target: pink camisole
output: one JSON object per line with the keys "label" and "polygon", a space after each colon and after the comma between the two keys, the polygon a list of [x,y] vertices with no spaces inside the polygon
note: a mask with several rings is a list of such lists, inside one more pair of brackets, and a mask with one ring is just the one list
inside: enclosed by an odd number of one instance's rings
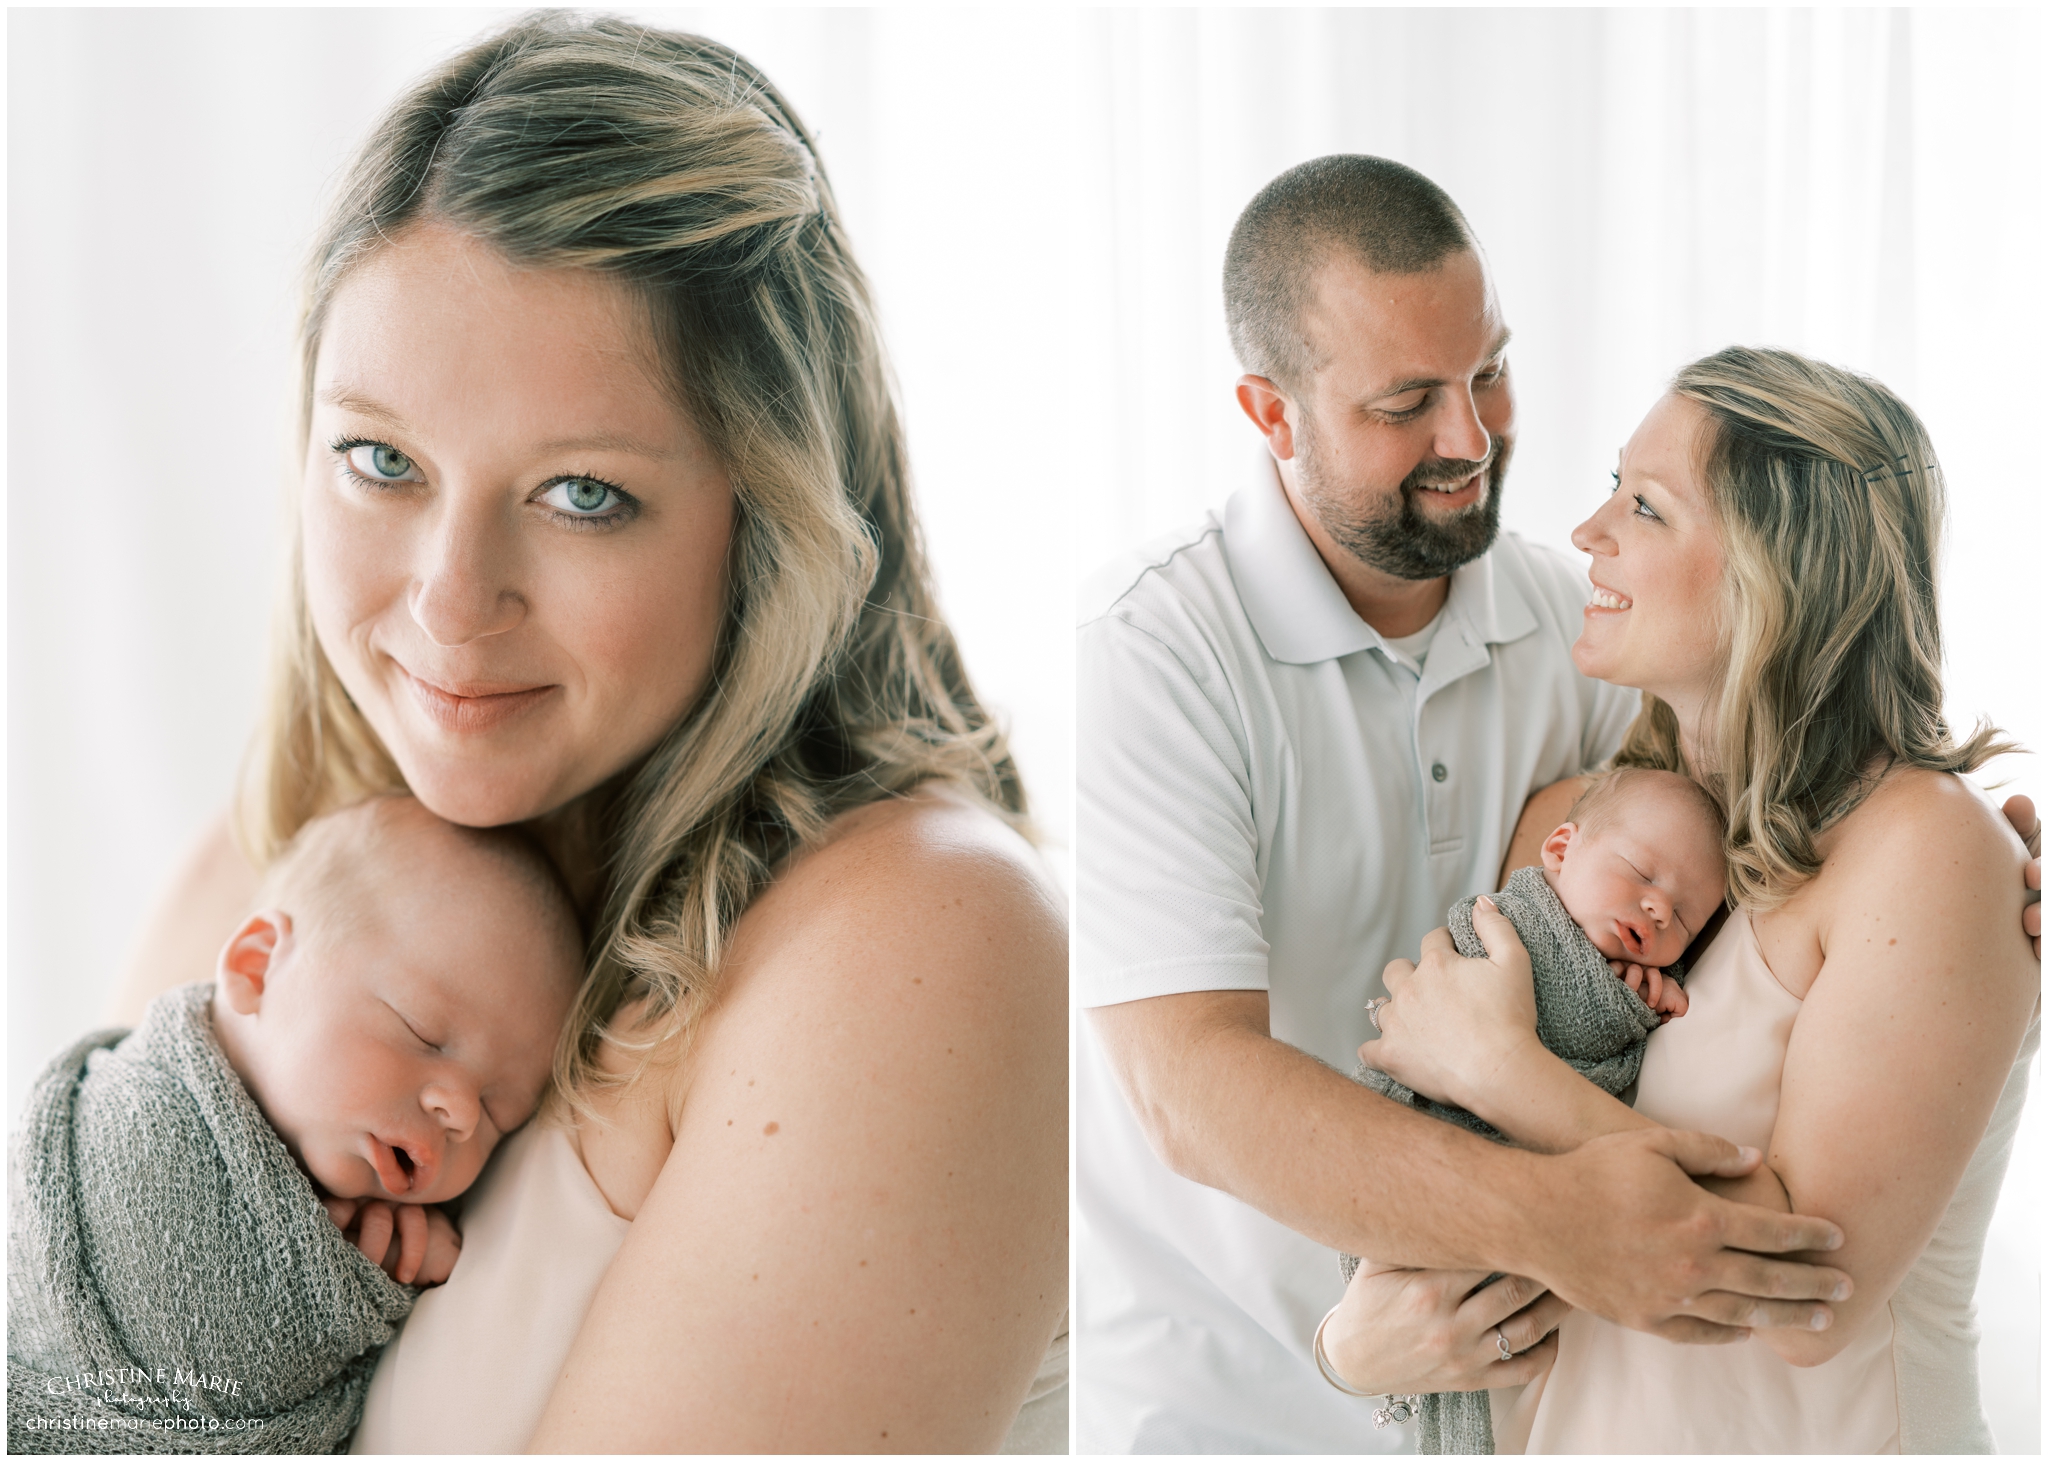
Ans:
{"label": "pink camisole", "polygon": [[[1681,1346],[1574,1310],[1561,1325],[1558,1359],[1549,1376],[1520,1390],[1493,1392],[1497,1449],[1503,1452],[1869,1453],[1994,1451],[1978,1395],[1974,1294],[1984,1240],[2024,1103],[2027,1064],[2039,1042],[2038,1011],[1987,1130],[1935,1234],[1889,1303],[1839,1355],[1817,1367],[1793,1368],[1761,1343]],[[1669,1127],[1708,1131],[1768,1151],[1776,1119],[1784,1054],[1803,1003],[1781,987],[1766,965],[1746,911],[1735,911],[1687,981],[1688,1013],[1651,1035],[1635,1108]]]}

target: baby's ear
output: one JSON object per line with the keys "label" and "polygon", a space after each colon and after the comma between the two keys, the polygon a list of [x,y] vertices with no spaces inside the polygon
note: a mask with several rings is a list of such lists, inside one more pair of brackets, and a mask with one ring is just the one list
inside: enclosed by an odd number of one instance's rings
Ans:
{"label": "baby's ear", "polygon": [[278,910],[265,910],[251,915],[232,935],[220,953],[217,964],[217,988],[224,993],[231,1008],[241,1015],[253,1015],[259,1010],[272,970],[289,946],[292,931],[290,915]]}
{"label": "baby's ear", "polygon": [[1545,840],[1541,848],[1542,861],[1546,870],[1554,874],[1560,870],[1566,850],[1572,839],[1579,831],[1575,824],[1567,822],[1557,827]]}

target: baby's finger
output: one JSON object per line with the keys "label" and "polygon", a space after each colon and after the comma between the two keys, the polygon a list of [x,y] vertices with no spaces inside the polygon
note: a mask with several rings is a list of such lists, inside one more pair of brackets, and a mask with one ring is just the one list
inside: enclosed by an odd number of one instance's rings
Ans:
{"label": "baby's finger", "polygon": [[1664,990],[1664,982],[1660,967],[1647,967],[1644,973],[1649,986],[1648,1003],[1660,1009]]}
{"label": "baby's finger", "polygon": [[427,1221],[423,1210],[416,1204],[400,1205],[398,1213],[398,1229],[400,1245],[399,1263],[393,1276],[402,1284],[410,1284],[418,1274],[426,1253],[427,1243]]}
{"label": "baby's finger", "polygon": [[354,1218],[359,1204],[359,1200],[328,1195],[322,1195],[321,1200],[323,1207],[338,1229],[346,1231]]}
{"label": "baby's finger", "polygon": [[1629,964],[1624,977],[1624,981],[1631,990],[1641,993],[1644,981],[1644,969],[1641,965]]}
{"label": "baby's finger", "polygon": [[381,1266],[385,1263],[393,1234],[394,1220],[390,1205],[380,1201],[371,1201],[362,1205],[358,1215],[357,1248],[374,1264]]}

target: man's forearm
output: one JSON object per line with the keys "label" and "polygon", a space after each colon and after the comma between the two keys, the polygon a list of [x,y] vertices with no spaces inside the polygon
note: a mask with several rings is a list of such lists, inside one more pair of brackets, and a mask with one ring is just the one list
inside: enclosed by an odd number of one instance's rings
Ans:
{"label": "man's forearm", "polygon": [[[1164,1060],[1129,1051],[1113,1064],[1154,1149],[1180,1175],[1228,1193],[1319,1243],[1388,1263],[1437,1268],[1495,1268],[1506,1263],[1500,1237],[1515,1232],[1533,1187],[1530,1157],[1400,1106],[1238,1019],[1188,1021]],[[1092,1012],[1107,1046],[1118,1047],[1118,1006]]]}

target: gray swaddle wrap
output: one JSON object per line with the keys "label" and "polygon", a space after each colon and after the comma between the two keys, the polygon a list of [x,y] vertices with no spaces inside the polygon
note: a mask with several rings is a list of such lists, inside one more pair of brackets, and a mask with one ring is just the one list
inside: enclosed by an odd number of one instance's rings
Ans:
{"label": "gray swaddle wrap", "polygon": [[[1620,1096],[1639,1076],[1646,1040],[1661,1018],[1617,976],[1588,936],[1573,922],[1539,867],[1516,871],[1493,901],[1514,925],[1531,959],[1539,1038],[1548,1049],[1604,1090]],[[1485,1391],[1432,1393],[1421,1400],[1418,1450],[1429,1453],[1492,1453],[1489,1397]],[[1385,1074],[1361,1065],[1355,1078],[1391,1098],[1504,1143],[1508,1139],[1469,1111],[1423,1097]],[[1452,907],[1448,922],[1458,953],[1474,959],[1486,954],[1471,921],[1476,895]],[[1360,1261],[1346,1254],[1340,1260],[1348,1283]],[[1683,981],[1683,968],[1676,963],[1664,970],[1666,977]]]}
{"label": "gray swaddle wrap", "polygon": [[76,1043],[38,1077],[10,1161],[8,1439],[11,1452],[331,1452],[343,1449],[359,1415],[377,1352],[411,1308],[415,1291],[395,1283],[347,1242],[231,1067],[213,1034],[210,984],[195,984],[159,996],[133,1034],[105,1030]]}

